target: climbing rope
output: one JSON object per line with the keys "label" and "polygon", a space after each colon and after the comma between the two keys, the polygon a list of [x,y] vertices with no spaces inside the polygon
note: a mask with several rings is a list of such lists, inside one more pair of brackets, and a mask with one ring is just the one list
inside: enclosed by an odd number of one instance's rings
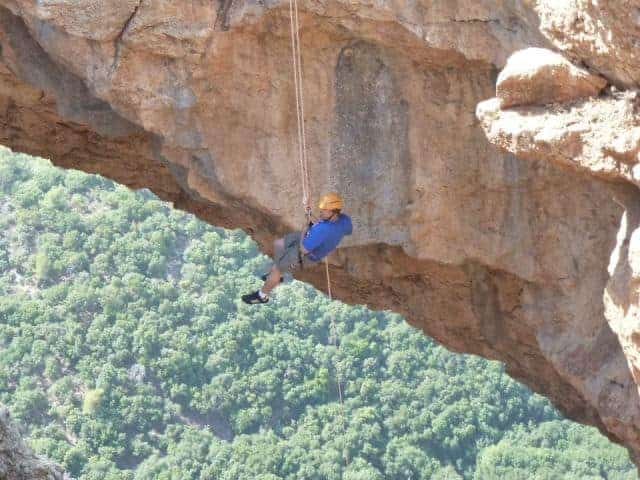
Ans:
{"label": "climbing rope", "polygon": [[[336,366],[337,379],[336,383],[340,404],[340,411],[343,435],[346,435],[346,419],[340,375],[337,367]],[[337,329],[334,320],[334,316],[330,315],[330,343],[336,347],[336,352],[340,353],[340,348]],[[330,278],[328,257],[325,257],[325,267],[327,282],[327,290],[330,301],[332,299],[331,281]],[[347,451],[345,451],[345,462],[348,467],[349,464],[349,456]]]}
{"label": "climbing rope", "polygon": [[297,0],[289,0],[292,50],[295,95],[296,103],[297,126],[298,140],[298,148],[302,185],[302,191],[303,197],[302,202],[308,217],[310,216],[309,191],[309,182],[308,164],[306,146],[306,136],[304,120],[304,104],[302,84],[303,84],[301,61],[301,55],[299,33],[299,24]]}
{"label": "climbing rope", "polygon": [[[302,188],[302,203],[309,221],[311,217],[309,198],[310,184],[309,175],[304,117],[303,82],[301,62],[301,53],[299,33],[298,0],[289,0],[289,7],[291,31],[292,57],[297,119],[298,149]],[[345,411],[340,376],[338,373],[337,388],[341,410],[343,435],[346,435]],[[332,314],[330,320],[331,343],[335,346],[338,353],[340,349],[337,331]],[[329,268],[328,257],[325,257],[325,266],[327,282],[327,290],[330,301],[332,299],[331,282]],[[349,457],[347,452],[344,461],[349,465]]]}
{"label": "climbing rope", "polygon": [[[332,296],[331,283],[329,269],[328,257],[325,257],[325,266],[327,282],[327,288],[329,299],[332,300]],[[337,331],[335,327],[334,321],[334,317],[332,315],[331,318],[330,328],[333,333],[332,337],[337,350],[339,350],[339,343],[337,339]],[[338,392],[341,405],[343,405],[342,387],[341,386],[340,378],[338,378],[337,385]]]}

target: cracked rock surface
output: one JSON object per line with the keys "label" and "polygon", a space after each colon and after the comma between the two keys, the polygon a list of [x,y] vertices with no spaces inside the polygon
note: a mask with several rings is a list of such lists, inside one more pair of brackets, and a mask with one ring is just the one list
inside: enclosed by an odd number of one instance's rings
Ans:
{"label": "cracked rock surface", "polygon": [[60,469],[60,468],[52,463],[33,454],[31,450],[25,446],[16,428],[11,421],[9,413],[6,408],[0,405],[0,478],[4,480],[63,480],[67,478]]}
{"label": "cracked rock surface", "polygon": [[[595,31],[591,2],[564,2],[582,15],[584,29],[568,21],[569,12],[550,1],[516,0],[377,2],[337,0],[309,0],[300,3],[306,125],[312,197],[328,189],[342,191],[355,231],[331,259],[335,296],[343,301],[399,311],[412,323],[451,349],[503,360],[509,373],[552,400],[568,417],[598,427],[615,441],[625,444],[637,460],[640,452],[637,375],[631,366],[633,331],[620,329],[610,319],[610,312],[635,301],[634,264],[623,268],[634,251],[619,232],[622,218],[634,225],[619,184],[633,188],[637,141],[630,126],[635,124],[635,100],[629,90],[589,99],[562,99],[563,105],[501,108],[493,100],[476,110],[476,104],[495,95],[496,76],[513,52],[530,47],[561,50],[567,59],[621,89],[630,89],[636,77],[635,51],[628,49],[631,24],[621,16],[623,1],[598,2],[612,16]],[[132,0],[70,1],[0,0],[0,142],[21,151],[50,158],[58,165],[100,173],[134,188],[147,187],[163,198],[213,224],[246,230],[269,254],[273,238],[302,224],[288,12],[288,2],[253,0],[204,1]],[[299,278],[322,288],[324,280],[322,267],[302,272]],[[623,39],[601,50],[597,34]],[[615,250],[624,263],[612,272],[609,259]]]}

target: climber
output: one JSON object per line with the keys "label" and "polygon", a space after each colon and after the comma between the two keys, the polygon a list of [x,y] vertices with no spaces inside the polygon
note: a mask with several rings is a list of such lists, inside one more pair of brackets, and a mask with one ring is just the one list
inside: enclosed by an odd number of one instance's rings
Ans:
{"label": "climber", "polygon": [[343,205],[343,200],[338,194],[332,192],[322,196],[318,206],[320,210],[319,219],[311,216],[311,222],[300,232],[291,232],[274,242],[274,263],[268,274],[262,276],[264,283],[261,289],[249,294],[242,296],[242,300],[249,304],[266,303],[269,299],[268,295],[283,279],[282,275],[286,272],[290,272],[319,262],[336,248],[344,236],[352,234],[352,222],[349,216],[341,212]]}

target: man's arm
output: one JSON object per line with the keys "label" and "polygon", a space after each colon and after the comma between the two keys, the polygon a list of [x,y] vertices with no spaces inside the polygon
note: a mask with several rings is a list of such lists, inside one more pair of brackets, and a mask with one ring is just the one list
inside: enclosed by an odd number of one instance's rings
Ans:
{"label": "man's arm", "polygon": [[309,229],[316,223],[317,223],[317,219],[311,214],[310,213],[311,222],[307,223],[303,228],[301,232],[300,245],[300,249],[303,255],[306,255],[310,252],[305,248],[303,243]]}
{"label": "man's arm", "polygon": [[313,226],[313,227],[307,236],[302,238],[301,245],[303,252],[311,252],[321,245],[326,237],[326,229],[324,223],[320,223]]}

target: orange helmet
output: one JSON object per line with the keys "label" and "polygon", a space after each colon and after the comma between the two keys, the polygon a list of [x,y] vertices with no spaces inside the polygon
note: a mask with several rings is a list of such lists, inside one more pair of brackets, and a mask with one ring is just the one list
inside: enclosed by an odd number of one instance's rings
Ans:
{"label": "orange helmet", "polygon": [[318,208],[322,209],[333,210],[341,210],[343,207],[343,201],[340,195],[334,192],[326,193],[320,198]]}

